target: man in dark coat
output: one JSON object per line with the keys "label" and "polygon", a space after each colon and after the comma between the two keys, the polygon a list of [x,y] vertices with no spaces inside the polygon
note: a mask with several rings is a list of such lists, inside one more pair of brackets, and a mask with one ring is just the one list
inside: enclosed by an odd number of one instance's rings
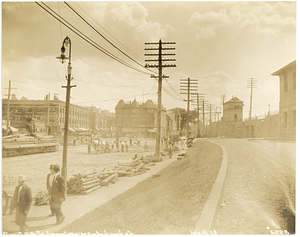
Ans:
{"label": "man in dark coat", "polygon": [[52,197],[51,199],[52,191],[52,187],[55,173],[53,169],[53,166],[55,165],[50,165],[50,172],[47,176],[46,182],[46,186],[48,191],[49,197],[50,195],[49,202],[51,213],[49,216],[50,217],[55,216],[55,214],[53,206]]}
{"label": "man in dark coat", "polygon": [[51,197],[53,205],[54,212],[56,216],[56,224],[60,224],[64,221],[65,217],[62,212],[61,207],[63,201],[65,201],[65,180],[63,176],[59,173],[60,169],[59,165],[56,164],[52,166],[55,173],[52,188],[52,193]]}
{"label": "man in dark coat", "polygon": [[25,175],[20,175],[18,178],[19,185],[17,186],[16,186],[12,200],[11,209],[10,208],[10,213],[12,213],[14,208],[16,208],[16,216],[15,218],[16,224],[20,226],[20,232],[23,233],[26,231],[26,221],[27,217],[32,201],[32,197],[31,188],[26,184],[25,183],[25,179],[26,181]]}

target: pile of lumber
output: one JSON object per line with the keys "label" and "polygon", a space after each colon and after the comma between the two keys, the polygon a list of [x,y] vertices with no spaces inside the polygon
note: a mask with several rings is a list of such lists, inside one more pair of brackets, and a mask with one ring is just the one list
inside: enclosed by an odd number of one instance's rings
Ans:
{"label": "pile of lumber", "polygon": [[150,156],[149,158],[142,156],[139,157],[137,154],[135,154],[131,162],[123,163],[119,163],[119,161],[115,167],[115,171],[120,175],[118,176],[132,176],[142,174],[146,172],[146,171],[151,169],[149,168],[155,165],[153,162],[151,162]]}
{"label": "pile of lumber", "polygon": [[96,171],[93,171],[93,172],[85,174],[81,174],[81,173],[73,175],[74,176],[70,178],[67,183],[67,193],[70,194],[80,194],[85,195],[90,193],[100,188],[101,188],[100,181],[99,183],[99,179],[97,176]]}
{"label": "pile of lumber", "polygon": [[107,172],[103,173],[102,172],[99,176],[98,174],[99,184],[102,186],[108,186],[110,182],[111,183],[115,183],[117,181],[118,177],[118,173],[114,172]]}
{"label": "pile of lumber", "polygon": [[145,173],[153,166],[155,165],[153,157],[149,156],[149,157],[139,156],[135,154],[130,162],[122,163],[118,162],[116,166],[111,170],[106,170],[108,171],[103,170],[100,174],[95,171],[85,174],[81,174],[81,173],[73,175],[67,182],[67,194],[87,194],[92,192],[104,186],[109,186],[110,183],[115,183],[118,179],[118,177],[129,177]]}
{"label": "pile of lumber", "polygon": [[178,154],[177,160],[179,160],[183,158],[185,158],[186,154],[187,153],[182,153]]}

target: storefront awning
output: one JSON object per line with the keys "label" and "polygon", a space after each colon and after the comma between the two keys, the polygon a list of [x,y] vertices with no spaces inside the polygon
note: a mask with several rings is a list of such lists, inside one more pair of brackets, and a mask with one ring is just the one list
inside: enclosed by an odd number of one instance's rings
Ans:
{"label": "storefront awning", "polygon": [[152,128],[154,129],[148,129],[146,130],[150,133],[156,133],[156,128]]}
{"label": "storefront awning", "polygon": [[75,132],[76,130],[70,127],[67,129],[71,131],[71,132]]}

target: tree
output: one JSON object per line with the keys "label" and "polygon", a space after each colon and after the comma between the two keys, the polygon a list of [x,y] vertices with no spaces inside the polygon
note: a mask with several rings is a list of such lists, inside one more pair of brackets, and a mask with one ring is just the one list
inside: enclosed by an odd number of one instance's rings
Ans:
{"label": "tree", "polygon": [[[181,120],[180,127],[181,131],[182,129],[186,129],[187,127],[187,113],[188,115],[187,111],[183,110],[185,111],[179,111],[181,115]],[[197,121],[197,111],[189,111],[189,123],[191,123],[195,124]]]}

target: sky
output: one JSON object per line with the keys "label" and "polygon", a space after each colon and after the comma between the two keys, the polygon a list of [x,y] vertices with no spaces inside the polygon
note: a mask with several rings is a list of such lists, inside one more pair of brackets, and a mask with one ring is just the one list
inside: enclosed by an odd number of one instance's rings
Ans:
{"label": "sky", "polygon": [[[59,93],[59,100],[65,100],[66,90],[60,86],[66,85],[67,63],[61,64],[58,59],[63,40],[67,35],[71,40],[72,85],[76,85],[71,91],[71,103],[86,106],[92,105],[113,112],[119,100],[145,102],[150,99],[157,103],[157,81],[149,75],[157,75],[158,68],[145,69],[145,59],[157,59],[157,57],[144,56],[145,53],[156,53],[144,49],[158,45],[145,45],[146,42],[173,42],[177,44],[165,44],[164,47],[175,47],[175,50],[164,50],[163,53],[175,53],[175,56],[164,56],[163,58],[175,58],[175,62],[164,62],[177,66],[163,69],[163,74],[170,77],[163,80],[162,102],[164,107],[168,109],[178,107],[187,109],[187,95],[180,93],[180,79],[198,79],[198,92],[203,93],[208,104],[212,104],[213,110],[222,103],[221,95],[225,94],[225,102],[235,96],[244,102],[244,117],[248,117],[250,108],[250,88],[248,88],[248,78],[256,78],[256,86],[253,90],[252,115],[262,116],[267,113],[269,104],[271,112],[279,112],[279,77],[270,75],[296,59],[296,2],[287,1],[279,2],[226,2],[203,1],[183,2],[172,1],[158,2],[138,2],[134,1],[128,2],[67,2],[70,7],[63,3],[51,1],[42,6],[62,17],[101,47],[114,55],[113,59],[89,44],[57,20],[34,2],[2,2],[2,99],[6,97],[9,80],[12,80],[13,92],[18,99],[25,97],[29,99],[43,99],[48,93],[53,100],[54,93]],[[94,29],[89,26],[73,12],[71,8],[87,21]],[[130,65],[133,69],[119,62],[120,60]],[[66,47],[67,57],[71,46]]]}

